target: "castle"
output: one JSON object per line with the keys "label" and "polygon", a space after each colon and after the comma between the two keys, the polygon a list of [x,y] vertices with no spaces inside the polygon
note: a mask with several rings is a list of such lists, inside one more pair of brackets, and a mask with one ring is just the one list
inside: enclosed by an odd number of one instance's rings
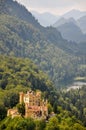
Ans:
{"label": "castle", "polygon": [[[40,91],[35,92],[30,90],[30,92],[29,90],[26,94],[22,92],[19,93],[19,102],[20,104],[24,103],[25,105],[25,116],[26,118],[29,117],[36,118],[40,118],[47,119],[45,118],[49,115],[48,114],[47,99],[45,102],[43,98],[42,100],[42,96]],[[8,116],[12,116],[12,118],[16,116],[20,116],[17,109],[16,108],[14,109],[9,109],[7,115]]]}

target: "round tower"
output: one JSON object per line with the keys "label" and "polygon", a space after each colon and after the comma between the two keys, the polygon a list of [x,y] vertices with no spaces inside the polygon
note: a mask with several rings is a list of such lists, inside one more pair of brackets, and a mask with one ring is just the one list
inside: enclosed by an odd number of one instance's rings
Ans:
{"label": "round tower", "polygon": [[25,93],[21,92],[18,94],[20,95],[19,100],[20,105],[22,102],[23,104],[24,98],[24,94]]}
{"label": "round tower", "polygon": [[27,119],[28,115],[28,105],[29,104],[25,103],[25,116]]}

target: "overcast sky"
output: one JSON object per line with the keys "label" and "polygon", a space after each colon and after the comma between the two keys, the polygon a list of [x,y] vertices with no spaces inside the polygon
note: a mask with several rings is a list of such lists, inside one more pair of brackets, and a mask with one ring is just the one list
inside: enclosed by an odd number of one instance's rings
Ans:
{"label": "overcast sky", "polygon": [[58,15],[63,14],[68,11],[72,9],[77,9],[82,11],[86,11],[86,0],[16,0],[18,1],[26,6],[29,10],[33,10],[41,13],[42,12],[48,12]]}

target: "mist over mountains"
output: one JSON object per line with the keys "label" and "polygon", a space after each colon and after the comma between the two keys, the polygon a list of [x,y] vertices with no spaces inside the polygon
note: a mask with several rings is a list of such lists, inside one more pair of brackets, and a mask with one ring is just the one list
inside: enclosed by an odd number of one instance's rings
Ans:
{"label": "mist over mountains", "polygon": [[75,77],[80,76],[84,77],[85,75],[86,77],[85,69],[86,71],[86,44],[84,43],[80,43],[78,44],[72,41],[69,42],[62,37],[60,32],[55,28],[51,27],[46,27],[41,26],[38,22],[28,10],[23,6],[19,4],[15,1],[9,0],[2,0],[0,6],[0,54],[4,55],[20,57],[26,58],[25,57],[29,58],[34,61],[33,62],[37,64],[40,69],[47,73],[56,86],[59,87],[73,81]]}
{"label": "mist over mountains", "polygon": [[62,15],[65,19],[66,17],[67,19],[71,17],[75,19],[76,20],[80,18],[81,17],[86,15],[86,11],[82,11],[74,9],[73,9],[68,12]]}
{"label": "mist over mountains", "polygon": [[57,16],[48,12],[43,13],[39,13],[35,11],[31,11],[31,12],[41,25],[46,27],[47,26],[53,25],[53,23],[55,23],[55,20],[56,22],[59,17],[60,16]]}
{"label": "mist over mountains", "polygon": [[71,10],[68,12],[62,15],[51,14],[50,12],[40,13],[32,10],[31,12],[34,16],[39,22],[40,24],[44,26],[48,26],[52,25],[57,21],[62,18],[63,18],[67,19],[72,18],[76,20],[77,20],[82,17],[86,15],[86,12],[85,11],[81,11],[73,9],[74,10]]}
{"label": "mist over mountains", "polygon": [[51,26],[55,27],[60,31],[62,36],[64,37],[62,38],[69,40],[67,41],[81,42],[85,42],[86,40],[86,24],[85,26],[86,20],[86,12],[84,11],[82,12],[78,10],[74,10],[74,9],[66,13],[61,16],[59,16],[52,14],[45,12],[47,13],[38,13],[34,11],[32,11],[32,13],[41,25],[46,27],[47,26]]}
{"label": "mist over mountains", "polygon": [[84,21],[83,25],[79,23],[81,22],[79,21],[82,21],[82,18],[81,18],[78,20],[77,21],[73,18],[71,18],[67,19],[63,17],[64,18],[60,18],[53,26],[57,28],[61,33],[63,37],[69,41],[74,41],[79,43],[80,42],[86,42],[86,40],[85,27],[83,32],[83,27],[85,24],[84,25],[85,21],[84,19],[83,23]]}

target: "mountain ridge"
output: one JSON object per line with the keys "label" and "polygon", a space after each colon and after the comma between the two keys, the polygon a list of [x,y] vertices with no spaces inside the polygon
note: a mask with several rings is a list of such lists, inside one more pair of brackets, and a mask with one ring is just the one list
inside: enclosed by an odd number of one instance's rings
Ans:
{"label": "mountain ridge", "polygon": [[57,22],[57,18],[58,20],[59,16],[57,16],[48,12],[40,13],[39,13],[35,11],[31,11],[31,12],[34,16],[39,22],[42,26],[46,27],[52,25],[56,20]]}
{"label": "mountain ridge", "polygon": [[[78,19],[77,21],[72,17],[67,19],[67,18],[62,17],[62,18],[59,19],[53,26],[57,28],[60,32],[62,34],[63,38],[68,40],[69,41],[74,41],[78,43],[82,42],[86,42],[86,36],[83,32],[82,30],[84,29],[85,31],[85,21],[86,21],[84,18],[83,24],[84,22],[83,26],[81,21],[81,25]],[[82,17],[86,18],[84,16]]]}
{"label": "mountain ridge", "polygon": [[86,15],[86,11],[82,11],[74,9],[71,10],[66,13],[62,15],[64,16],[62,17],[68,18],[72,17],[77,20],[78,19],[83,16]]}
{"label": "mountain ridge", "polygon": [[[66,19],[68,19],[72,17],[76,20],[80,19],[79,18],[84,16],[85,14],[86,16],[86,11],[82,11],[74,9],[73,9],[71,10],[70,10],[67,12],[61,15],[58,15],[47,12],[41,13],[35,11],[31,11],[31,12],[37,20],[38,20],[40,24],[46,27],[47,26],[48,26],[52,25],[61,18],[64,17]],[[47,17],[46,15],[47,13]]]}
{"label": "mountain ridge", "polygon": [[[18,17],[20,19],[30,23],[34,25],[32,26],[35,26],[39,28],[41,27],[37,20],[33,17],[31,13],[25,8],[26,7],[16,1],[10,0],[6,1],[8,0],[0,0],[1,3],[0,8],[1,11],[0,14],[4,13],[10,15],[11,16]],[[12,7],[13,8],[10,7],[11,5]]]}

